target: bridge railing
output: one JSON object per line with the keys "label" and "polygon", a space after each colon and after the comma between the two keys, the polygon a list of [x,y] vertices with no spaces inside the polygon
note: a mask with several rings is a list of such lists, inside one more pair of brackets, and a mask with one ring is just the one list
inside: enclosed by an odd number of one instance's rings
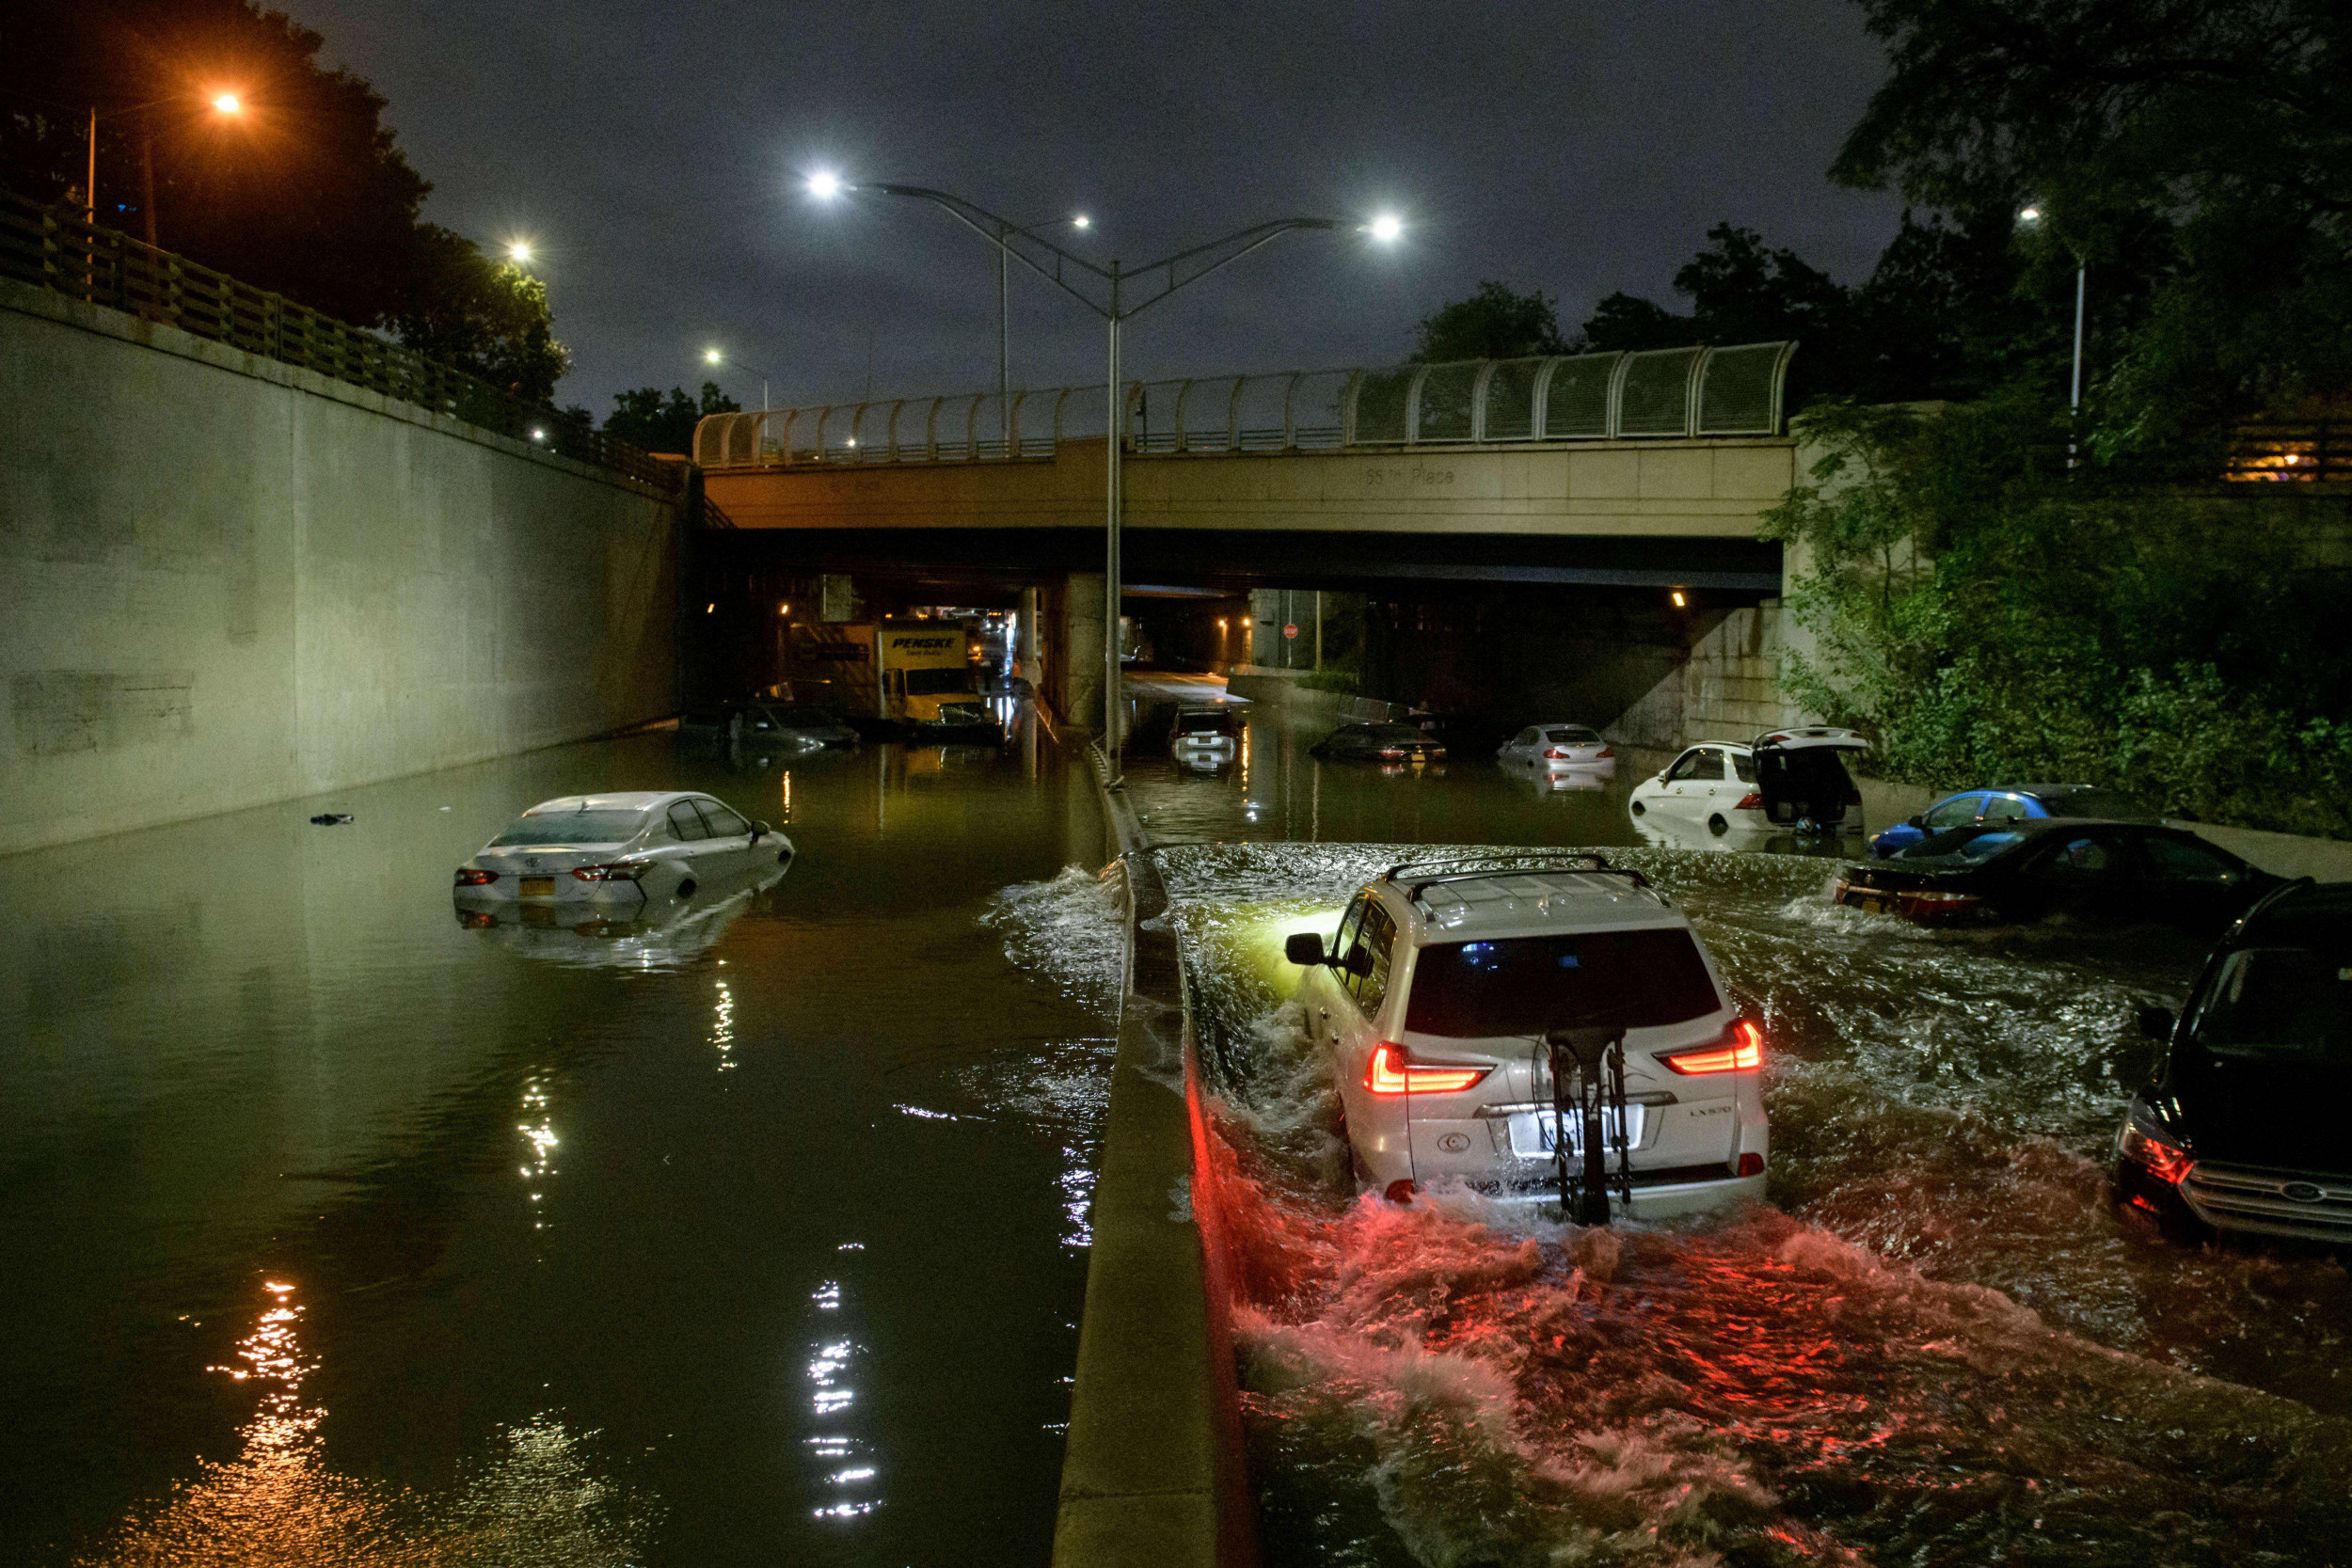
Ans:
{"label": "bridge railing", "polygon": [[12,193],[0,191],[0,277],[119,310],[254,355],[296,366],[673,491],[683,481],[678,464],[657,460],[643,451],[381,338],[176,255],[86,221],[71,209],[47,208]]}
{"label": "bridge railing", "polygon": [[[1128,384],[1123,401],[1123,437],[1130,450],[1144,452],[1235,452],[1772,435],[1782,432],[1786,369],[1797,344],[1784,342],[1185,379]],[[1007,461],[1050,458],[1063,439],[1101,436],[1100,386],[862,403],[707,416],[696,428],[693,457],[706,467]]]}

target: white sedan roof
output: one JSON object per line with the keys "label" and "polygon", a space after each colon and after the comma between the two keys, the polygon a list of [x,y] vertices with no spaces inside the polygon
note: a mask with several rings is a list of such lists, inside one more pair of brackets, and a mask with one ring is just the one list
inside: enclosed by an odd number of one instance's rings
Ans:
{"label": "white sedan roof", "polygon": [[528,808],[522,816],[550,815],[567,812],[599,810],[621,811],[644,811],[675,800],[694,798],[699,792],[680,791],[633,791],[556,798]]}

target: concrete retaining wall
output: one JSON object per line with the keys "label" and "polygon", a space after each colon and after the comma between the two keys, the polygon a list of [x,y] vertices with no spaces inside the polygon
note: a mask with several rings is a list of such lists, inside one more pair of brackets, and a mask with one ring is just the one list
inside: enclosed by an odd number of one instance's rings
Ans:
{"label": "concrete retaining wall", "polygon": [[222,812],[586,737],[674,711],[677,505],[651,488],[362,389],[43,291],[0,283],[0,406],[8,407],[9,440],[0,454],[0,568],[10,583],[0,643],[0,854]]}
{"label": "concrete retaining wall", "polygon": [[1093,750],[1112,852],[1123,862],[1129,927],[1129,962],[1091,1218],[1093,1235],[1052,1560],[1055,1568],[1252,1568],[1257,1560],[1254,1504],[1244,1470],[1222,1222],[1208,1148],[1176,940],[1166,920],[1168,898],[1137,818]]}

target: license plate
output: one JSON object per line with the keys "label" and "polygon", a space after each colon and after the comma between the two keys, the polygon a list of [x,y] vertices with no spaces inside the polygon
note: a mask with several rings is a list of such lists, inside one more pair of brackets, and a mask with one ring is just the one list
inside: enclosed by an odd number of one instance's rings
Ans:
{"label": "license plate", "polygon": [[1866,912],[1883,913],[1888,909],[1890,900],[1881,895],[1858,892],[1849,892],[1844,900],[1847,906]]}
{"label": "license plate", "polygon": [[554,893],[554,879],[550,877],[527,877],[520,878],[520,895],[525,897],[552,896]]}
{"label": "license plate", "polygon": [[[1554,1154],[1555,1115],[1549,1111],[1514,1113],[1507,1123],[1512,1154],[1522,1159],[1549,1158]],[[1632,1103],[1627,1107],[1626,1142],[1638,1148],[1644,1136],[1645,1107]],[[1581,1117],[1572,1115],[1565,1119],[1570,1152],[1581,1157],[1582,1150]],[[1616,1117],[1613,1107],[1602,1108],[1604,1148],[1613,1150],[1617,1144]]]}

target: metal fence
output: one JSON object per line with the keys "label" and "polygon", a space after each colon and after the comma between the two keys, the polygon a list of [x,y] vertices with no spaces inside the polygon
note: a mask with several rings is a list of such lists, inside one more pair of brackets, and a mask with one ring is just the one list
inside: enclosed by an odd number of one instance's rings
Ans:
{"label": "metal fence", "polygon": [[2239,426],[2223,477],[2232,482],[2352,483],[2352,421],[2321,420],[2289,423],[2249,422]]}
{"label": "metal fence", "polygon": [[111,309],[394,398],[669,490],[682,483],[680,466],[658,461],[642,451],[374,335],[76,216],[71,209],[47,208],[11,193],[0,192],[0,276]]}
{"label": "metal fence", "polygon": [[[1124,400],[1123,436],[1129,450],[1152,452],[1231,452],[1769,435],[1782,432],[1785,379],[1793,341],[1743,345],[1221,377],[1129,384]],[[696,427],[693,456],[705,467],[1003,461],[1052,457],[1061,440],[1103,435],[1103,388],[1095,386],[1012,393],[895,400],[707,416]]]}

